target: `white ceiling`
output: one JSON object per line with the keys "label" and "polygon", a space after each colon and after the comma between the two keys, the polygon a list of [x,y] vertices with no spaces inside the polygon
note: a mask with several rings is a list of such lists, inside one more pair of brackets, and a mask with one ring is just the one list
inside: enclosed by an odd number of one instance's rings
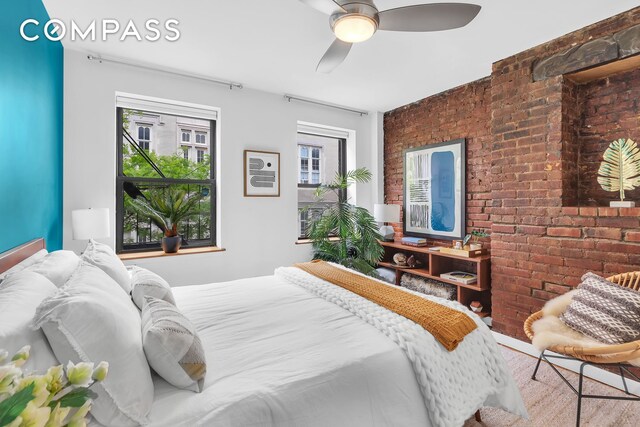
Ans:
{"label": "white ceiling", "polygon": [[[43,0],[50,16],[68,23],[73,19],[82,27],[94,19],[114,18],[125,24],[131,18],[142,30],[148,18],[166,19],[174,18],[180,21],[181,39],[176,42],[139,42],[131,38],[123,42],[114,37],[109,41],[64,41],[65,48],[122,58],[240,82],[247,87],[280,94],[287,93],[373,111],[386,111],[490,74],[493,62],[637,6],[637,0],[466,0],[483,6],[478,18],[462,29],[431,33],[378,32],[371,40],[354,46],[345,62],[329,75],[315,73],[315,66],[333,40],[327,16],[295,0],[47,0]],[[419,3],[421,0],[376,0],[379,10]]]}

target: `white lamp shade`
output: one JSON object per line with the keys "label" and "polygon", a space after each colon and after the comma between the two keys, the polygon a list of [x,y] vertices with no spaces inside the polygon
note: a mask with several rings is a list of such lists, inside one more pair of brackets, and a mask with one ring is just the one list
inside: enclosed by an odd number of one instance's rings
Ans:
{"label": "white lamp shade", "polygon": [[390,204],[392,205],[380,204],[374,204],[374,217],[377,222],[381,222],[396,223],[400,222],[400,205]]}
{"label": "white lamp shade", "polygon": [[98,208],[94,209],[88,209],[72,210],[72,222],[73,240],[84,240],[109,237],[110,235],[109,208]]}

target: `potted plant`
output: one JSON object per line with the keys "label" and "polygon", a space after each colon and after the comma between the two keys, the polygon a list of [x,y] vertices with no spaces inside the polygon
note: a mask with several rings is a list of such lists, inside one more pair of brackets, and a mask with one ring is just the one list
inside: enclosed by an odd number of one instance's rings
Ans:
{"label": "potted plant", "polygon": [[131,199],[131,206],[138,213],[148,217],[163,231],[162,248],[165,253],[176,253],[180,248],[182,242],[182,238],[178,233],[178,229],[180,222],[192,215],[198,202],[208,195],[205,186],[201,191],[190,193],[181,188],[169,187],[170,188],[160,189],[143,194]]}
{"label": "potted plant", "polygon": [[[337,263],[371,276],[378,276],[375,268],[383,253],[383,248],[379,242],[380,236],[377,223],[369,211],[364,208],[351,204],[347,196],[347,190],[353,183],[366,183],[372,178],[371,172],[365,168],[361,168],[350,171],[343,175],[338,173],[331,183],[320,185],[315,191],[316,203],[316,209],[321,208],[322,214],[311,217],[308,229],[308,235],[312,242],[314,258]],[[324,197],[329,193],[334,193],[337,197],[337,202],[328,204]]]}
{"label": "potted plant", "polygon": [[482,241],[481,243],[479,239],[489,237],[489,234],[482,230],[478,229],[474,229],[471,234],[472,242],[470,245],[470,250],[477,250],[482,249]]}

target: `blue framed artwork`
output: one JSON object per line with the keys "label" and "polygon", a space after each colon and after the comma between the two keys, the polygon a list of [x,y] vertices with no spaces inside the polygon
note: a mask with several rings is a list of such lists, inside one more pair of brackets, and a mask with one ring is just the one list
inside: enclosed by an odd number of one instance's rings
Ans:
{"label": "blue framed artwork", "polygon": [[463,238],[465,234],[465,218],[466,209],[465,205],[466,191],[465,185],[466,145],[465,138],[449,141],[406,150],[404,154],[404,214],[403,231],[405,235],[439,239],[458,240]]}

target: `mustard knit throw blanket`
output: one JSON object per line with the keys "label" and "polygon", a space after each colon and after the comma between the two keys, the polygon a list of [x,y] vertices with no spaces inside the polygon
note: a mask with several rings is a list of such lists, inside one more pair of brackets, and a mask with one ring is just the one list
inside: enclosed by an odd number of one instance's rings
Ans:
{"label": "mustard knit throw blanket", "polygon": [[474,330],[478,326],[467,314],[442,305],[392,286],[383,284],[376,281],[331,265],[323,261],[316,260],[311,262],[295,264],[295,266],[312,275],[341,287],[417,323],[430,333],[449,351],[454,350],[467,334]]}

